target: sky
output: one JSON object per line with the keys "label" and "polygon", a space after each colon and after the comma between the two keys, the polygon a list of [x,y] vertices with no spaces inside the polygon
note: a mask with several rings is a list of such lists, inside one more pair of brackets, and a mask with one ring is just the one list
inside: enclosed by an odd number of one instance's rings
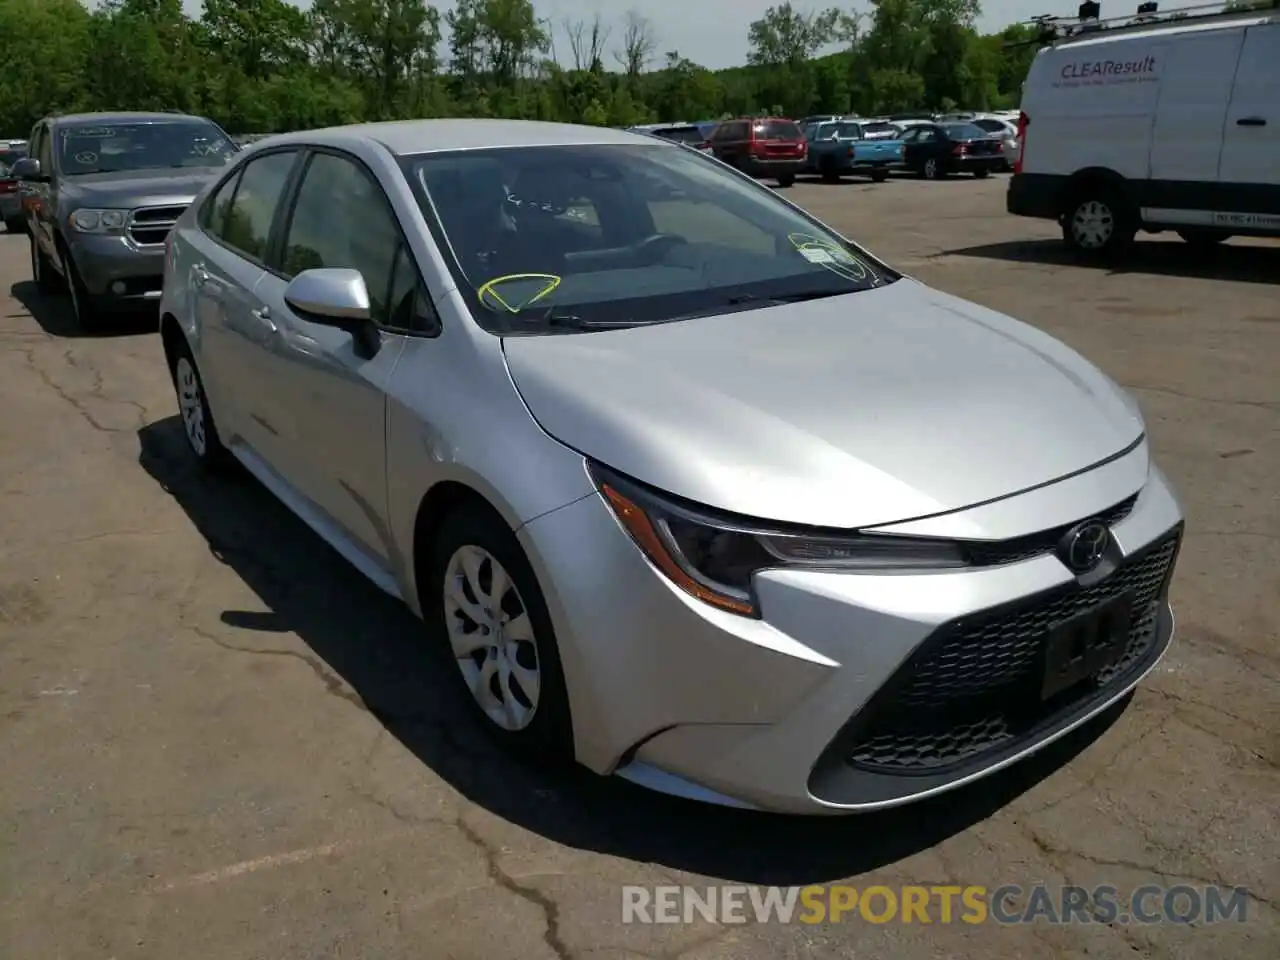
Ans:
{"label": "sky", "polygon": [[[665,51],[676,50],[684,57],[709,68],[716,69],[743,64],[746,58],[748,25],[779,0],[533,0],[539,15],[559,26],[565,18],[589,20],[596,11],[607,24],[620,24],[626,11],[634,7],[653,23],[659,58]],[[991,32],[1014,22],[1047,13],[1073,17],[1077,3],[1068,0],[984,0],[978,26],[983,32]],[[189,15],[198,16],[202,8],[202,0],[182,0]],[[562,60],[569,58],[562,32],[557,44]],[[864,3],[843,4],[836,1],[836,5],[867,11],[870,6]],[[432,0],[442,12],[452,6],[451,0]],[[613,48],[622,28],[616,25],[609,46]],[[811,4],[811,9],[820,9],[833,3],[820,1]],[[303,8],[310,6],[310,0],[290,0]],[[1122,0],[1126,8],[1136,6],[1137,0]],[[96,6],[96,0],[90,0],[89,6]],[[804,8],[802,0],[796,6]]]}

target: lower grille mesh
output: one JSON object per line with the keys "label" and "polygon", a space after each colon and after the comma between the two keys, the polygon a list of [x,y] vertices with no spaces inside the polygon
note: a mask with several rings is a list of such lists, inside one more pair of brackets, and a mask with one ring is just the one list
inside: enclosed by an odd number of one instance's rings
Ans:
{"label": "lower grille mesh", "polygon": [[[932,636],[859,716],[843,753],[849,763],[886,772],[929,772],[1001,747],[1128,673],[1155,645],[1162,596],[1179,546],[1180,531],[1176,531],[1139,555],[1128,559],[1108,578],[1085,589],[1074,584],[1036,598],[1028,604],[993,611],[951,623]],[[1047,702],[1039,699],[1043,641],[1054,626],[1124,594],[1133,598],[1133,621],[1121,660]]]}

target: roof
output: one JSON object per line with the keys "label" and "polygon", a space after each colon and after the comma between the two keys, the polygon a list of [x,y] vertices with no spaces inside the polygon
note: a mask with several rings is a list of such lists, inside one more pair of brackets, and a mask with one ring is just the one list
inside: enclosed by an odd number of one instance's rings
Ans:
{"label": "roof", "polygon": [[120,124],[125,123],[156,122],[180,120],[198,120],[203,118],[193,115],[177,112],[120,111],[122,112],[99,112],[59,115],[47,118],[58,124],[72,122],[81,123]]}
{"label": "roof", "polygon": [[405,155],[458,150],[508,147],[615,144],[649,144],[653,140],[646,135],[603,127],[535,121],[495,119],[427,119],[350,125],[277,135],[254,144],[255,148],[294,142],[324,143],[339,146],[357,141],[375,140],[394,154]]}

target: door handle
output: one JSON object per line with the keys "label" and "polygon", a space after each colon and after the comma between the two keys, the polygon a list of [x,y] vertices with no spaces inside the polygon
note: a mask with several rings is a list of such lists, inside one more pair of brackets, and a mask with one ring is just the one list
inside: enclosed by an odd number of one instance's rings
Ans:
{"label": "door handle", "polygon": [[269,306],[265,305],[250,311],[253,317],[263,323],[274,333],[278,332],[278,327],[272,318]]}
{"label": "door handle", "polygon": [[191,270],[191,275],[193,283],[197,286],[201,286],[209,279],[209,275],[203,264],[195,264]]}
{"label": "door handle", "polygon": [[1247,117],[1236,120],[1237,125],[1251,127],[1261,127],[1266,125],[1266,119],[1259,117]]}

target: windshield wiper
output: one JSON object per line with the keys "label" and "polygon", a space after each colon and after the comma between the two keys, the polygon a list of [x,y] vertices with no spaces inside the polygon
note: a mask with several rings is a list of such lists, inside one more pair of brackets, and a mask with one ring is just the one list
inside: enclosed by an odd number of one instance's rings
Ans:
{"label": "windshield wiper", "polygon": [[610,329],[629,327],[637,325],[635,321],[622,321],[587,319],[575,314],[564,312],[561,307],[551,306],[540,317],[541,321],[549,326],[579,330]]}
{"label": "windshield wiper", "polygon": [[798,303],[844,295],[858,291],[851,289],[826,289],[815,291],[807,291],[799,293],[768,295],[763,296],[751,294],[746,294],[728,298],[726,303],[733,306],[753,304],[758,305]]}

